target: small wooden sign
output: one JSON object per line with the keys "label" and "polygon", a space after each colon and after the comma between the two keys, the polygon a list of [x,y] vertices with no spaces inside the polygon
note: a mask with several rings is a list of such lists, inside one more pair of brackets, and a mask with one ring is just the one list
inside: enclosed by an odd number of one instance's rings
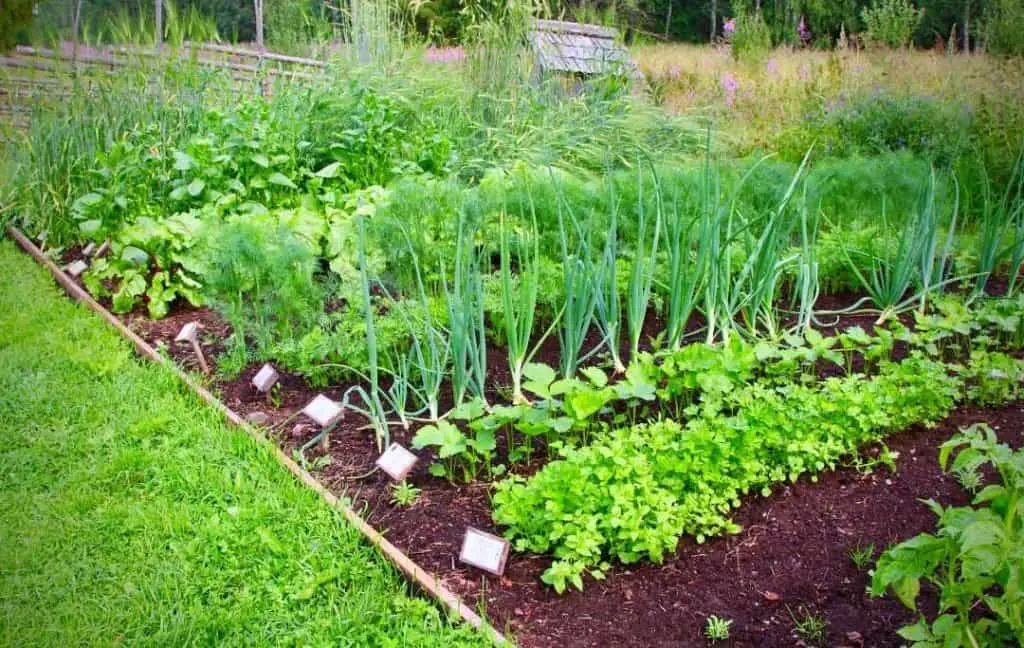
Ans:
{"label": "small wooden sign", "polygon": [[503,574],[509,551],[510,543],[503,538],[469,527],[465,534],[459,558],[461,562],[498,576]]}
{"label": "small wooden sign", "polygon": [[302,413],[313,420],[322,427],[327,427],[337,422],[342,416],[344,411],[340,404],[321,394],[319,394],[308,404],[303,408]]}
{"label": "small wooden sign", "polygon": [[183,327],[175,338],[175,342],[187,342],[191,345],[203,372],[207,374],[212,373],[206,360],[198,339],[198,332],[199,326],[198,322],[193,321],[188,323]]}
{"label": "small wooden sign", "polygon": [[418,459],[416,455],[397,443],[392,443],[378,459],[374,464],[396,482],[401,482],[405,479],[416,463]]}
{"label": "small wooden sign", "polygon": [[176,337],[174,342],[194,342],[198,340],[198,329],[199,327],[198,322],[193,321],[184,325]]}
{"label": "small wooden sign", "polygon": [[253,378],[252,383],[257,390],[263,393],[268,393],[277,382],[279,378],[279,374],[270,363],[265,363]]}
{"label": "small wooden sign", "polygon": [[66,271],[73,277],[77,278],[88,268],[88,264],[80,259],[75,261],[68,265]]}

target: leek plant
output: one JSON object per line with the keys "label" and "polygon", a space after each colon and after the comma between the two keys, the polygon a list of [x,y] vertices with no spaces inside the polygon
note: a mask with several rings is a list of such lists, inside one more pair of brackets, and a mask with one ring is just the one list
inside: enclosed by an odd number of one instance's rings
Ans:
{"label": "leek plant", "polygon": [[453,364],[452,374],[453,406],[457,407],[466,400],[467,395],[479,398],[485,402],[486,358],[486,335],[483,288],[480,257],[473,244],[475,229],[470,230],[466,220],[465,212],[460,212],[458,225],[452,282],[450,286],[445,270],[442,266],[442,280],[448,315],[449,333]]}
{"label": "leek plant", "polygon": [[625,372],[626,368],[622,361],[619,346],[621,335],[621,308],[618,291],[617,274],[618,240],[618,213],[619,203],[614,194],[613,185],[610,181],[610,221],[600,262],[591,267],[596,285],[596,297],[594,319],[605,341],[616,373],[621,374]]}
{"label": "leek plant", "polygon": [[[939,290],[956,279],[946,278],[955,233],[959,198],[955,198],[945,242],[940,251],[939,240],[942,227],[940,214],[936,205],[937,183],[933,172],[924,191],[917,210],[909,222],[902,222],[895,246],[886,245],[886,252],[878,256],[858,251],[852,252],[870,261],[870,268],[862,270],[860,263],[854,261],[851,251],[844,247],[843,252],[849,267],[868,296],[850,308],[854,309],[869,300],[881,312],[877,322],[881,323],[917,304],[922,313],[926,307],[928,296],[934,291]],[[890,232],[886,204],[883,198],[882,213],[882,232]],[[911,290],[916,282],[916,290]]]}
{"label": "leek plant", "polygon": [[790,265],[799,259],[799,254],[783,256],[790,236],[793,222],[788,213],[791,200],[807,166],[811,151],[809,149],[782,198],[769,215],[760,234],[755,236],[753,229],[754,222],[748,221],[740,230],[745,240],[746,260],[732,286],[733,292],[731,313],[739,312],[744,319],[748,335],[756,335],[760,324],[769,337],[775,338],[779,335],[778,315],[774,305],[782,278]]}
{"label": "leek plant", "polygon": [[[849,268],[867,295],[850,308],[855,309],[866,302],[871,302],[880,313],[878,323],[883,323],[916,301],[916,296],[906,299],[906,295],[914,278],[919,260],[919,240],[914,231],[915,227],[908,225],[903,228],[893,247],[892,240],[887,239],[884,244],[884,252],[877,256],[858,250],[849,250],[845,245],[842,249]],[[886,234],[890,233],[887,204],[883,196],[881,215],[881,231]],[[862,263],[854,260],[854,254],[870,263],[870,267],[862,270]]]}
{"label": "leek plant", "polygon": [[639,351],[639,343],[650,300],[663,217],[662,197],[656,174],[652,170],[655,195],[655,215],[650,249],[646,247],[648,222],[644,201],[644,187],[643,174],[638,164],[638,205],[637,209],[638,227],[638,236],[630,276],[626,308],[630,347],[630,363],[636,362]]}
{"label": "leek plant", "polygon": [[666,248],[668,264],[666,341],[670,348],[677,350],[681,348],[687,323],[696,307],[710,260],[706,225],[706,218],[699,216],[691,217],[679,208],[677,194],[673,198],[673,208],[666,218]]}
{"label": "leek plant", "polygon": [[440,419],[439,404],[440,393],[447,371],[451,348],[449,336],[442,326],[435,322],[431,313],[418,258],[407,231],[402,228],[410,252],[420,307],[421,321],[415,321],[409,317],[404,309],[398,309],[403,315],[409,328],[411,341],[409,352],[409,359],[418,383],[413,389],[414,394],[419,398],[430,422],[436,422]]}
{"label": "leek plant", "polygon": [[934,170],[932,168],[919,221],[920,250],[919,311],[923,316],[926,308],[928,299],[932,292],[940,292],[949,281],[946,277],[950,262],[957,224],[959,205],[959,186],[954,175],[952,179],[954,187],[954,199],[944,245],[940,250],[938,246],[941,226],[941,218],[936,207],[937,184]]}
{"label": "leek plant", "polygon": [[983,195],[984,203],[981,218],[976,277],[973,296],[977,297],[984,294],[988,280],[1004,260],[1008,260],[1010,264],[1010,279],[1007,289],[1007,296],[1012,296],[1021,267],[1024,262],[1024,150],[1016,162],[1010,182],[999,201],[995,202],[991,194],[991,185],[986,177],[983,187]]}
{"label": "leek plant", "polygon": [[533,223],[533,233],[528,242],[521,240],[517,257],[519,271],[515,277],[513,272],[509,230],[503,212],[500,225],[500,250],[501,264],[500,271],[507,351],[512,382],[513,404],[520,404],[528,402],[522,391],[523,372],[525,364],[529,363],[558,320],[558,315],[548,329],[534,345],[530,346],[537,309],[539,278],[539,264],[540,254],[536,220],[531,198],[531,212]]}
{"label": "leek plant", "polygon": [[[363,304],[366,320],[366,339],[368,355],[368,367],[369,391],[358,384],[348,389],[343,396],[342,406],[360,413],[367,417],[374,432],[378,450],[381,451],[391,443],[386,411],[382,402],[379,376],[378,351],[376,343],[376,335],[373,306],[371,298],[370,281],[367,269],[365,217],[357,214],[359,268],[362,287]],[[364,404],[364,408],[351,405],[352,395],[358,395]]]}
{"label": "leek plant", "polygon": [[819,221],[816,217],[812,222],[808,216],[807,199],[807,188],[805,183],[800,208],[800,250],[796,277],[794,285],[794,296],[793,300],[797,307],[796,330],[801,334],[809,328],[814,320],[814,308],[820,293],[817,250],[817,240],[819,228]]}
{"label": "leek plant", "polygon": [[[589,232],[582,229],[572,215],[568,205],[560,199],[558,211],[559,230],[563,272],[563,302],[558,330],[560,349],[560,368],[565,378],[573,378],[580,364],[594,352],[581,355],[586,336],[593,321],[598,299],[598,290],[592,274],[593,265],[590,261],[589,244]],[[570,238],[568,234],[566,220],[571,218],[578,238],[574,251],[570,251]]]}
{"label": "leek plant", "polygon": [[731,278],[731,263],[728,252],[731,224],[730,211],[722,203],[721,197],[720,178],[717,167],[712,168],[709,156],[705,161],[705,171],[702,181],[702,202],[700,235],[701,245],[706,250],[707,264],[705,268],[705,283],[703,293],[703,313],[706,319],[707,343],[714,343],[719,326],[724,333],[729,330],[729,322],[731,314],[722,313],[722,304],[728,301],[723,297],[727,293]]}
{"label": "leek plant", "polygon": [[1012,242],[1008,250],[1010,261],[1010,275],[1006,294],[1008,298],[1014,295],[1024,260],[1024,199],[1019,193],[1012,211],[1012,221],[1013,225],[1011,229]]}

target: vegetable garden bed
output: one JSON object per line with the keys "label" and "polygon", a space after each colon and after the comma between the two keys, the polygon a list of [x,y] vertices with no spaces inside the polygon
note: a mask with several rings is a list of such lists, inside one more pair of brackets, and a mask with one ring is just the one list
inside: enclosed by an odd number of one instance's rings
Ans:
{"label": "vegetable garden bed", "polygon": [[[736,646],[789,646],[803,639],[793,629],[798,625],[819,620],[828,623],[823,645],[896,646],[902,643],[895,631],[915,618],[893,598],[871,599],[865,593],[870,576],[850,558],[855,552],[881,548],[934,527],[934,515],[917,500],[928,496],[946,505],[962,505],[969,500],[953,478],[942,474],[935,460],[939,446],[959,428],[982,420],[996,428],[1001,440],[1016,448],[1024,445],[1024,405],[1016,401],[997,407],[958,406],[931,429],[917,424],[887,440],[888,445],[871,444],[858,458],[848,457],[840,469],[775,487],[770,497],[747,496],[731,517],[744,530],[700,544],[685,536],[660,565],[646,562],[608,567],[603,580],[587,579],[585,590],[557,594],[540,581],[552,558],[513,552],[502,577],[490,576],[457,562],[464,531],[470,526],[500,534],[503,530],[493,522],[490,485],[484,480],[455,485],[429,474],[427,461],[420,461],[407,480],[422,491],[412,507],[395,505],[390,479],[373,467],[379,453],[366,419],[352,413],[328,436],[328,443],[305,452],[302,460],[335,495],[349,497],[365,519],[399,549],[523,646],[704,646],[703,623],[711,615],[733,620],[731,639]],[[281,372],[280,389],[270,398],[257,392],[249,382],[261,365],[254,363],[233,380],[214,380],[213,386],[230,409],[273,430],[273,436],[283,451],[294,455],[319,429],[296,414],[319,392],[341,401],[344,385],[315,390],[300,377]],[[180,366],[197,369],[190,346],[172,341],[184,323],[200,321],[206,356],[215,358],[231,328],[214,311],[176,304],[167,318],[153,321],[137,310],[120,318],[148,343],[167,352]],[[500,348],[490,361],[490,380],[497,385],[509,379]],[[874,317],[850,316],[831,323],[828,333],[871,322]],[[392,430],[392,440],[411,447],[415,428]],[[557,363],[557,347],[548,343],[536,360]],[[516,472],[534,474],[545,462],[537,458]],[[935,593],[925,590],[926,608],[935,606]]]}

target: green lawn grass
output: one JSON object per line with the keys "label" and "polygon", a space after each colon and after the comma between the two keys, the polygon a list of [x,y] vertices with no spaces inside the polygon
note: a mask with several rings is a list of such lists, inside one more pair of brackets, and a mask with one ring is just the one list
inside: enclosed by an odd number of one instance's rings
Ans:
{"label": "green lawn grass", "polygon": [[93,646],[482,646],[487,641],[463,627],[454,627],[426,600],[410,595],[399,574],[332,510],[275,462],[268,450],[222,422],[213,410],[186,391],[167,369],[138,361],[118,335],[90,311],[69,302],[43,270],[6,240],[0,242],[0,646]]}

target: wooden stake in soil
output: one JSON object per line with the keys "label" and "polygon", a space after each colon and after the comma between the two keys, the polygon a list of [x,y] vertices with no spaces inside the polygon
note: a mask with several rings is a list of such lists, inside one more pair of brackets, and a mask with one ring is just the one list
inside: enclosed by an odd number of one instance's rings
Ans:
{"label": "wooden stake in soil", "polygon": [[206,360],[198,340],[198,332],[199,324],[193,321],[186,324],[175,338],[175,342],[189,342],[193,349],[203,372],[210,375],[210,368]]}
{"label": "wooden stake in soil", "polygon": [[498,576],[503,574],[509,551],[510,543],[506,540],[497,536],[469,527],[465,534],[459,558],[461,562]]}
{"label": "wooden stake in soil", "polygon": [[417,456],[396,442],[390,445],[374,464],[388,475],[394,482],[403,482],[418,460]]}

